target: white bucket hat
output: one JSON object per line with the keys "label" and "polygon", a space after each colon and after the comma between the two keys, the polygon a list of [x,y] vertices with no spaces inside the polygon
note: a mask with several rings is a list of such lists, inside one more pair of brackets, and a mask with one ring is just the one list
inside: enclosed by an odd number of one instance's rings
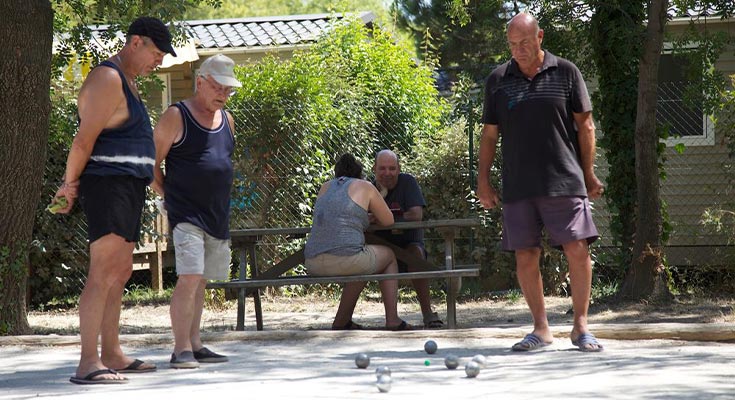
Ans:
{"label": "white bucket hat", "polygon": [[206,77],[206,76],[210,76],[216,80],[220,84],[224,86],[236,87],[240,87],[243,85],[235,78],[234,69],[235,64],[232,59],[222,54],[218,54],[207,59],[203,62],[199,70],[198,75]]}

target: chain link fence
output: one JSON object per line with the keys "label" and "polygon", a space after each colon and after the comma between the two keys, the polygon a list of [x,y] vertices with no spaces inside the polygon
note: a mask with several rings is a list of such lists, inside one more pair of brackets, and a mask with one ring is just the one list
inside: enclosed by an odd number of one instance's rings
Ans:
{"label": "chain link fence", "polygon": [[[375,151],[392,147],[401,157],[404,171],[417,176],[428,202],[426,214],[433,218],[488,216],[480,211],[470,192],[474,187],[481,98],[472,97],[468,104],[459,104],[440,130],[445,137],[418,137],[404,122],[404,116],[384,114],[369,126],[350,125],[350,121],[325,127],[322,121],[299,119],[303,112],[298,102],[285,102],[276,107],[240,102],[235,97],[227,104],[235,119],[237,134],[237,149],[234,157],[235,177],[232,194],[231,229],[309,225],[311,221],[311,208],[321,183],[331,178],[333,162],[344,152],[355,153],[369,175]],[[709,208],[718,207],[732,210],[730,158],[723,138],[715,137],[712,121],[699,110],[689,108],[681,99],[678,85],[661,87],[658,121],[670,127],[670,132],[678,136],[667,141],[666,160],[667,177],[660,190],[673,226],[667,260],[676,265],[730,265],[729,235],[703,227],[702,216]],[[50,143],[41,203],[38,208],[31,252],[30,303],[36,307],[61,303],[77,296],[83,287],[88,261],[86,222],[78,206],[69,216],[54,216],[43,210],[57,188],[65,166],[68,144]],[[497,288],[488,281],[499,280],[501,286],[514,284],[514,272],[502,273],[503,267],[512,270],[512,260],[500,254],[497,244],[498,230],[493,228],[463,232],[458,241],[457,263],[482,263],[483,276],[478,289]],[[143,213],[143,240],[139,243],[137,253],[149,252],[156,241],[165,249],[163,284],[170,287],[176,281],[172,266],[172,241],[166,241],[168,227],[158,222],[152,194]],[[261,244],[259,265],[266,268],[277,262],[292,247],[302,243],[269,236]],[[140,254],[129,286],[151,286],[150,264]],[[609,218],[603,200],[595,203],[595,218],[601,232],[603,249],[609,241]],[[427,230],[426,239],[430,257],[440,256],[442,243],[437,233]],[[605,162],[598,159],[598,175],[604,181],[607,169]],[[491,215],[490,225],[498,226],[498,213]],[[306,288],[287,288],[280,289],[297,294]],[[233,277],[239,267],[234,254]],[[676,143],[685,143],[683,153]],[[457,142],[454,147],[446,145],[453,140]]]}

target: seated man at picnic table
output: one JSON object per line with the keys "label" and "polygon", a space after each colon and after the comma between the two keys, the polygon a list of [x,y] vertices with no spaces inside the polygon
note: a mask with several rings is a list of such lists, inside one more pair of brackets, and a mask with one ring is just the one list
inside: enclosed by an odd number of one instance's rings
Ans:
{"label": "seated man at picnic table", "polygon": [[[396,222],[419,221],[423,220],[423,209],[426,205],[421,189],[413,175],[401,172],[399,159],[396,153],[385,148],[377,153],[373,169],[375,177],[375,184],[386,203],[393,213]],[[412,229],[393,232],[389,230],[375,231],[376,235],[422,259],[426,258],[423,229]],[[412,280],[422,312],[424,325],[425,328],[443,328],[443,323],[436,313],[432,311],[428,278]],[[416,266],[407,264],[399,260],[399,272],[416,272],[421,271]]]}
{"label": "seated man at picnic table", "polygon": [[[399,272],[394,254],[388,246],[376,245],[366,245],[364,232],[370,224],[368,213],[373,215],[377,223],[384,225],[394,224],[393,216],[375,187],[369,182],[363,179],[363,167],[350,153],[341,156],[334,168],[335,178],[323,184],[319,192],[314,208],[312,228],[304,250],[306,268],[309,275],[322,276],[377,274],[390,274]],[[352,315],[360,294],[367,283],[363,282],[348,282],[344,286],[338,310],[332,325],[333,330],[362,329],[360,325],[352,321]],[[394,279],[380,281],[380,288],[385,309],[385,327],[389,330],[407,330],[413,328],[399,317],[397,310],[397,296],[398,282]]]}

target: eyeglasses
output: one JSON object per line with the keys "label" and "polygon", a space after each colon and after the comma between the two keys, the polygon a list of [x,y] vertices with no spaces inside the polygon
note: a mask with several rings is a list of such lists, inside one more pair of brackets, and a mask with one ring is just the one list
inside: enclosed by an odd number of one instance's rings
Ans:
{"label": "eyeglasses", "polygon": [[210,86],[213,90],[221,94],[223,94],[227,96],[231,96],[235,93],[235,89],[229,86],[224,86],[211,79],[208,77],[203,77],[203,78]]}

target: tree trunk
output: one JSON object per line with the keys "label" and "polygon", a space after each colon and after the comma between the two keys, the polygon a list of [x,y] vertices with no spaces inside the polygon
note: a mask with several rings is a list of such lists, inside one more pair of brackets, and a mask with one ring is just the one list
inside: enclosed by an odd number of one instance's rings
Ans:
{"label": "tree trunk", "polygon": [[53,13],[50,1],[0,1],[0,14],[3,20],[0,24],[0,106],[4,116],[3,127],[0,131],[0,159],[2,163],[0,170],[0,256],[0,334],[26,334],[30,332],[26,311],[26,289],[28,265],[28,251],[31,240],[35,214],[41,190],[46,154],[50,108],[50,98],[49,94],[53,30]]}
{"label": "tree trunk", "polygon": [[663,40],[663,33],[668,5],[668,0],[654,0],[649,4],[647,33],[644,43],[644,48],[639,67],[638,95],[635,139],[637,195],[638,210],[632,263],[620,292],[623,297],[639,299],[663,296],[670,296],[665,279],[663,261],[663,249],[661,241],[662,227],[658,157],[657,147],[659,142],[655,119],[657,104],[658,69]]}
{"label": "tree trunk", "polygon": [[636,220],[635,153],[636,104],[630,100],[637,96],[638,73],[646,13],[645,6],[640,2],[628,0],[594,1],[594,13],[590,21],[592,50],[598,72],[599,90],[595,98],[595,109],[603,111],[594,113],[601,127],[602,136],[599,141],[609,165],[609,174],[605,183],[605,199],[609,210],[613,216],[610,226],[613,242],[619,250],[615,261],[620,266],[620,278],[625,273],[631,264]]}

